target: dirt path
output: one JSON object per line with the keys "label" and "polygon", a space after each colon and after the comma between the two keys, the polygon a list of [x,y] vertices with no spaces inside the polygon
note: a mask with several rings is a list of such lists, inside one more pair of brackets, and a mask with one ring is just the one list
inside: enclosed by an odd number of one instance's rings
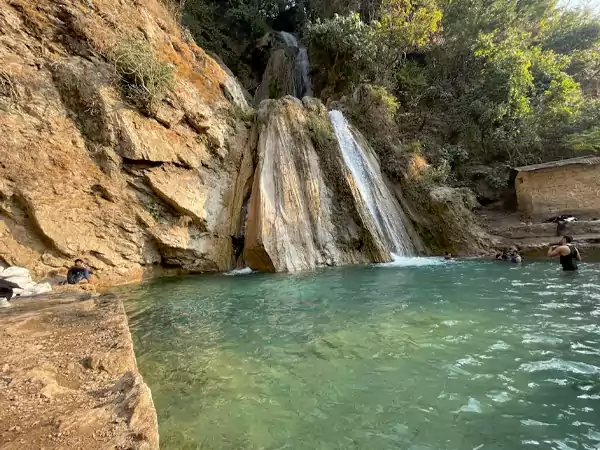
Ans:
{"label": "dirt path", "polygon": [[158,449],[158,432],[156,414],[149,389],[144,383],[137,369],[125,313],[121,301],[109,295],[91,299],[91,294],[71,295],[15,301],[12,307],[0,310],[0,450],[66,449]]}

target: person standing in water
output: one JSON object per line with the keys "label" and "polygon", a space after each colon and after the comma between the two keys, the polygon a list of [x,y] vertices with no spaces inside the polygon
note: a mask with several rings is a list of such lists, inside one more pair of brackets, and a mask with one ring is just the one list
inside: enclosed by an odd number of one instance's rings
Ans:
{"label": "person standing in water", "polygon": [[564,271],[574,271],[578,269],[578,261],[581,261],[581,256],[579,251],[572,243],[572,237],[568,236],[563,236],[559,245],[553,246],[549,249],[548,254],[549,257],[553,257],[560,256],[560,263]]}

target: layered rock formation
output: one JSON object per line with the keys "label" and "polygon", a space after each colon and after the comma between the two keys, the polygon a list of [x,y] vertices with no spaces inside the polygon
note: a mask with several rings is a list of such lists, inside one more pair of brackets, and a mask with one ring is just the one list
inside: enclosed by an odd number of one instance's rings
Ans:
{"label": "layered rock formation", "polygon": [[270,47],[270,56],[262,76],[261,84],[257,87],[254,98],[254,103],[258,106],[264,99],[277,99],[289,95],[300,98],[313,95],[309,71],[308,50],[300,44],[294,35],[284,32],[270,32],[260,40],[259,47]]}
{"label": "layered rock formation", "polygon": [[290,96],[280,100],[268,100],[263,102],[258,112],[254,133],[257,137],[255,155],[257,162],[248,210],[244,257],[250,268],[263,271],[295,271],[323,265],[335,265],[374,261],[383,262],[391,260],[390,252],[377,231],[370,212],[357,189],[357,183],[344,161],[326,110],[318,100],[307,98],[301,101]]}
{"label": "layered rock formation", "polygon": [[[246,141],[246,128],[240,119],[249,110],[242,91],[233,78],[185,36],[163,4],[157,0],[126,2],[103,0],[69,2],[44,0],[33,3],[25,0],[0,1],[0,124],[2,131],[0,138],[0,256],[5,264],[26,266],[39,277],[64,270],[76,256],[86,259],[104,283],[133,280],[156,268],[175,267],[191,271],[220,271],[228,269],[231,252],[230,236],[235,228],[241,208],[233,191]],[[106,56],[123,39],[135,39],[149,44],[160,61],[170,64],[174,72],[173,86],[151,115],[144,114],[124,98],[113,64]]]}
{"label": "layered rock formation", "polygon": [[[34,4],[25,0],[0,0],[0,123],[3,132],[0,136],[0,265],[18,265],[28,267],[37,279],[64,273],[75,257],[84,258],[104,285],[128,281],[168,271],[223,272],[238,264],[264,271],[294,271],[325,265],[390,261],[389,246],[361,193],[357,181],[344,161],[325,107],[317,99],[264,100],[257,112],[248,106],[247,96],[230,73],[189,39],[160,0],[121,2],[117,0],[40,0]],[[282,55],[291,59],[279,67],[274,59],[271,66],[290,92],[311,90],[306,60],[293,36],[289,35]],[[174,78],[163,94],[142,105],[138,94],[148,96],[154,77],[172,73]],[[152,61],[138,60],[140,50],[147,47],[161,72],[149,74],[150,79],[135,78],[136,70]],[[385,180],[376,153],[367,150],[378,179]],[[120,65],[125,56],[139,65],[124,70]],[[392,202],[404,201],[400,191]],[[266,86],[275,78],[265,74]],[[411,231],[412,241],[419,242],[417,234]]]}

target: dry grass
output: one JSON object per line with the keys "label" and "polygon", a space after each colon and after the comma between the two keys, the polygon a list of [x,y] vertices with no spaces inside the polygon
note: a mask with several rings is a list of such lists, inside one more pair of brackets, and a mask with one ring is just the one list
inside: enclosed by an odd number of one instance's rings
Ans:
{"label": "dry grass", "polygon": [[225,102],[225,98],[220,88],[220,84],[224,82],[226,75],[219,65],[200,48],[194,42],[186,43],[172,36],[170,44],[163,44],[159,49],[160,55],[177,67],[177,73],[178,77],[191,83],[196,89],[199,95],[205,103],[221,102]]}
{"label": "dry grass", "polygon": [[153,112],[168,90],[173,88],[174,80],[174,69],[171,65],[159,60],[150,45],[143,40],[127,38],[122,40],[109,52],[109,57],[113,63],[116,71],[120,78],[122,86],[128,99],[137,106],[149,114]]}
{"label": "dry grass", "polygon": [[6,99],[5,101],[9,109],[14,105],[19,96],[19,94],[16,88],[16,85],[11,75],[4,71],[0,70],[0,97],[4,97]]}

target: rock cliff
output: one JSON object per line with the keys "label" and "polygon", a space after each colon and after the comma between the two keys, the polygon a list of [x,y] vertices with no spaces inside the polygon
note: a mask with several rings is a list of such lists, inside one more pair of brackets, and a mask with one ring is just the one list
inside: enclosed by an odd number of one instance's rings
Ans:
{"label": "rock cliff", "polygon": [[[132,280],[151,272],[172,267],[201,272],[226,270],[230,264],[232,224],[238,224],[242,200],[233,192],[248,134],[242,119],[249,113],[244,93],[233,78],[184,34],[161,1],[82,0],[78,1],[44,0],[1,0],[0,5],[0,195],[0,257],[7,264],[28,266],[38,277],[63,272],[75,256],[86,259],[104,284]],[[149,47],[156,59],[173,73],[172,86],[150,112],[139,108],[122,88],[113,50],[124,42],[140,42]]]}
{"label": "rock cliff", "polygon": [[[64,273],[75,257],[85,258],[103,285],[125,282],[171,271],[218,272],[246,264],[260,271],[294,271],[325,265],[390,261],[391,254],[343,158],[325,107],[315,98],[264,100],[256,112],[248,104],[247,95],[227,68],[201,50],[181,28],[163,2],[156,0],[38,0],[0,0],[0,159],[0,264],[27,266],[38,279]],[[273,57],[271,75],[265,75],[263,89],[268,91],[270,80],[285,80],[287,93],[300,80],[305,91],[309,85],[307,66],[295,37],[281,33],[286,45],[277,49],[288,63],[280,65]],[[377,154],[369,149],[379,179],[384,179]],[[420,251],[419,239],[412,229],[411,234]]]}
{"label": "rock cliff", "polygon": [[391,261],[390,251],[377,231],[372,216],[357,189],[357,182],[344,162],[326,109],[320,101],[306,97],[301,101],[291,96],[280,100],[267,100],[261,103],[253,133],[257,138],[255,146],[256,169],[248,209],[244,257],[250,268],[263,271],[295,271],[325,265]]}

